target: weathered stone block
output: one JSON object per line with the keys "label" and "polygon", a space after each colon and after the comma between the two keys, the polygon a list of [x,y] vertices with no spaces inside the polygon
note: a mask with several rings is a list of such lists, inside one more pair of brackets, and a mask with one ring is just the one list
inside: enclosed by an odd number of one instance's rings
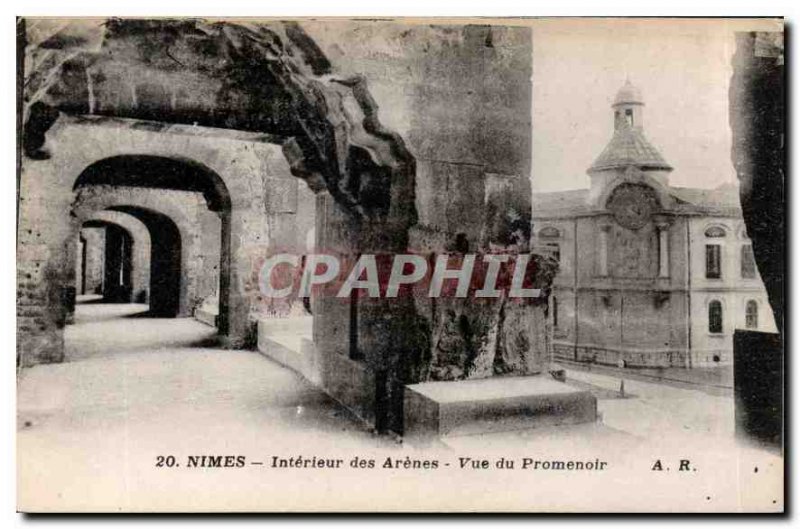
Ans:
{"label": "weathered stone block", "polygon": [[546,426],[592,422],[596,420],[597,410],[596,398],[587,391],[575,389],[546,375],[525,377],[494,377],[485,379],[450,382],[432,382],[409,385],[405,387],[404,414],[405,437],[425,438],[518,430]]}

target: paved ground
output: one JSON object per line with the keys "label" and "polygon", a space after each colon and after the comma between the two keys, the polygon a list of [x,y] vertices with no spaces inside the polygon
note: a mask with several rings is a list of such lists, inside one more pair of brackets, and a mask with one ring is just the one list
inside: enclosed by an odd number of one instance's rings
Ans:
{"label": "paved ground", "polygon": [[[732,398],[626,378],[624,399],[619,394],[619,377],[612,374],[569,370],[569,383],[595,393],[603,423],[449,439],[445,443],[423,448],[404,445],[389,436],[375,436],[331,399],[293,372],[255,352],[222,350],[212,347],[214,329],[191,319],[156,319],[143,317],[144,305],[107,305],[97,302],[78,305],[75,324],[66,329],[67,362],[23,370],[18,381],[18,465],[20,506],[27,509],[119,510],[156,509],[244,510],[402,508],[405,498],[421,509],[437,510],[470,497],[469,508],[497,508],[499,499],[513,509],[545,505],[555,510],[570,505],[614,510],[630,504],[630,495],[642,493],[641,482],[651,478],[653,461],[660,457],[677,465],[677,457],[689,457],[703,469],[693,480],[664,479],[672,487],[686,491],[685,508],[704,508],[713,496],[717,507],[742,508],[742,490],[734,485],[721,492],[717,483],[736,484],[743,468],[760,467],[759,480],[775,480],[782,459],[760,451],[738,452],[732,441]],[[493,458],[535,457],[602,459],[610,460],[614,497],[603,496],[607,481],[576,480],[534,473],[473,476],[458,468],[462,456]],[[439,459],[444,470],[429,475],[393,469],[324,471],[270,469],[272,457],[341,457],[345,468],[354,457],[399,460]],[[247,464],[242,469],[186,469],[188,456],[245,455]],[[648,488],[639,505],[645,510],[663,507],[663,488]],[[157,467],[159,458],[174,455],[180,467]],[[758,490],[774,490],[752,480]],[[772,497],[756,500],[771,505]]]}
{"label": "paved ground", "polygon": [[[120,476],[136,476],[142,469],[153,469],[158,455],[189,455],[198,450],[203,454],[241,454],[263,459],[270,453],[293,453],[300,448],[307,452],[333,445],[345,451],[358,452],[395,444],[392,439],[373,435],[332,400],[298,376],[256,352],[213,349],[202,346],[212,338],[216,330],[192,319],[158,319],[137,317],[147,306],[90,304],[77,306],[76,324],[66,328],[67,362],[24,369],[18,383],[18,450],[20,470],[31,488],[48,482],[47,489],[58,496],[46,498],[55,503],[73,504],[103,496],[110,490],[109,504],[129,505],[132,500],[119,485]],[[95,478],[76,487],[72,476],[96,469]]]}

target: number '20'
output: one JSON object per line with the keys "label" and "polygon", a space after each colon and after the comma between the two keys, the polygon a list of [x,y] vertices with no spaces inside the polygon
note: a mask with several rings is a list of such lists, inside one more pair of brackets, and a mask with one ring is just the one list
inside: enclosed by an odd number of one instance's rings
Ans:
{"label": "number '20'", "polygon": [[157,461],[155,467],[173,467],[177,465],[176,460],[174,456],[168,455],[170,456],[157,456]]}

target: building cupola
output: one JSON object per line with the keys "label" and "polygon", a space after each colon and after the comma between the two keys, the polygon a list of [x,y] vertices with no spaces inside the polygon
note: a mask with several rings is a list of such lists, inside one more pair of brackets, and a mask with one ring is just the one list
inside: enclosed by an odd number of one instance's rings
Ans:
{"label": "building cupola", "polygon": [[641,129],[643,125],[643,111],[644,103],[639,89],[626,80],[625,85],[618,91],[612,106],[614,110],[614,131],[625,125],[635,128]]}
{"label": "building cupola", "polygon": [[672,167],[667,163],[658,151],[645,137],[643,127],[643,117],[644,103],[640,90],[633,85],[630,81],[626,81],[625,85],[618,91],[612,105],[614,120],[614,129],[612,138],[606,147],[588,170],[590,175],[601,172],[623,170],[633,167],[642,171],[663,173],[672,171]]}
{"label": "building cupola", "polygon": [[665,160],[659,152],[645,137],[643,125],[643,117],[645,104],[640,90],[627,80],[617,93],[611,106],[613,113],[613,134],[608,144],[587,171],[591,178],[590,202],[604,196],[604,191],[623,174],[640,174],[641,178],[653,180],[662,186],[668,186],[668,175],[673,169]]}

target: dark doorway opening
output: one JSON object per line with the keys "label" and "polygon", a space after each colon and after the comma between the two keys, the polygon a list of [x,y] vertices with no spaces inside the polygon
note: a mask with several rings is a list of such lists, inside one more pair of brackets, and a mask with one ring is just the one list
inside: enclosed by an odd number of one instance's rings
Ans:
{"label": "dark doorway opening", "polygon": [[180,303],[181,273],[181,239],[180,232],[177,226],[168,216],[142,208],[130,206],[117,206],[108,209],[115,211],[119,211],[127,213],[135,217],[144,223],[150,233],[151,241],[150,264],[150,306],[149,315],[153,317],[176,317],[179,311]]}
{"label": "dark doorway opening", "polygon": [[132,260],[133,240],[130,234],[122,228],[112,224],[106,225],[103,295],[104,301],[110,303],[130,303],[132,299]]}
{"label": "dark doorway opening", "polygon": [[78,294],[86,294],[86,270],[87,248],[87,243],[86,239],[81,235],[79,238],[80,266],[79,274],[80,274],[78,289],[79,287]]}

